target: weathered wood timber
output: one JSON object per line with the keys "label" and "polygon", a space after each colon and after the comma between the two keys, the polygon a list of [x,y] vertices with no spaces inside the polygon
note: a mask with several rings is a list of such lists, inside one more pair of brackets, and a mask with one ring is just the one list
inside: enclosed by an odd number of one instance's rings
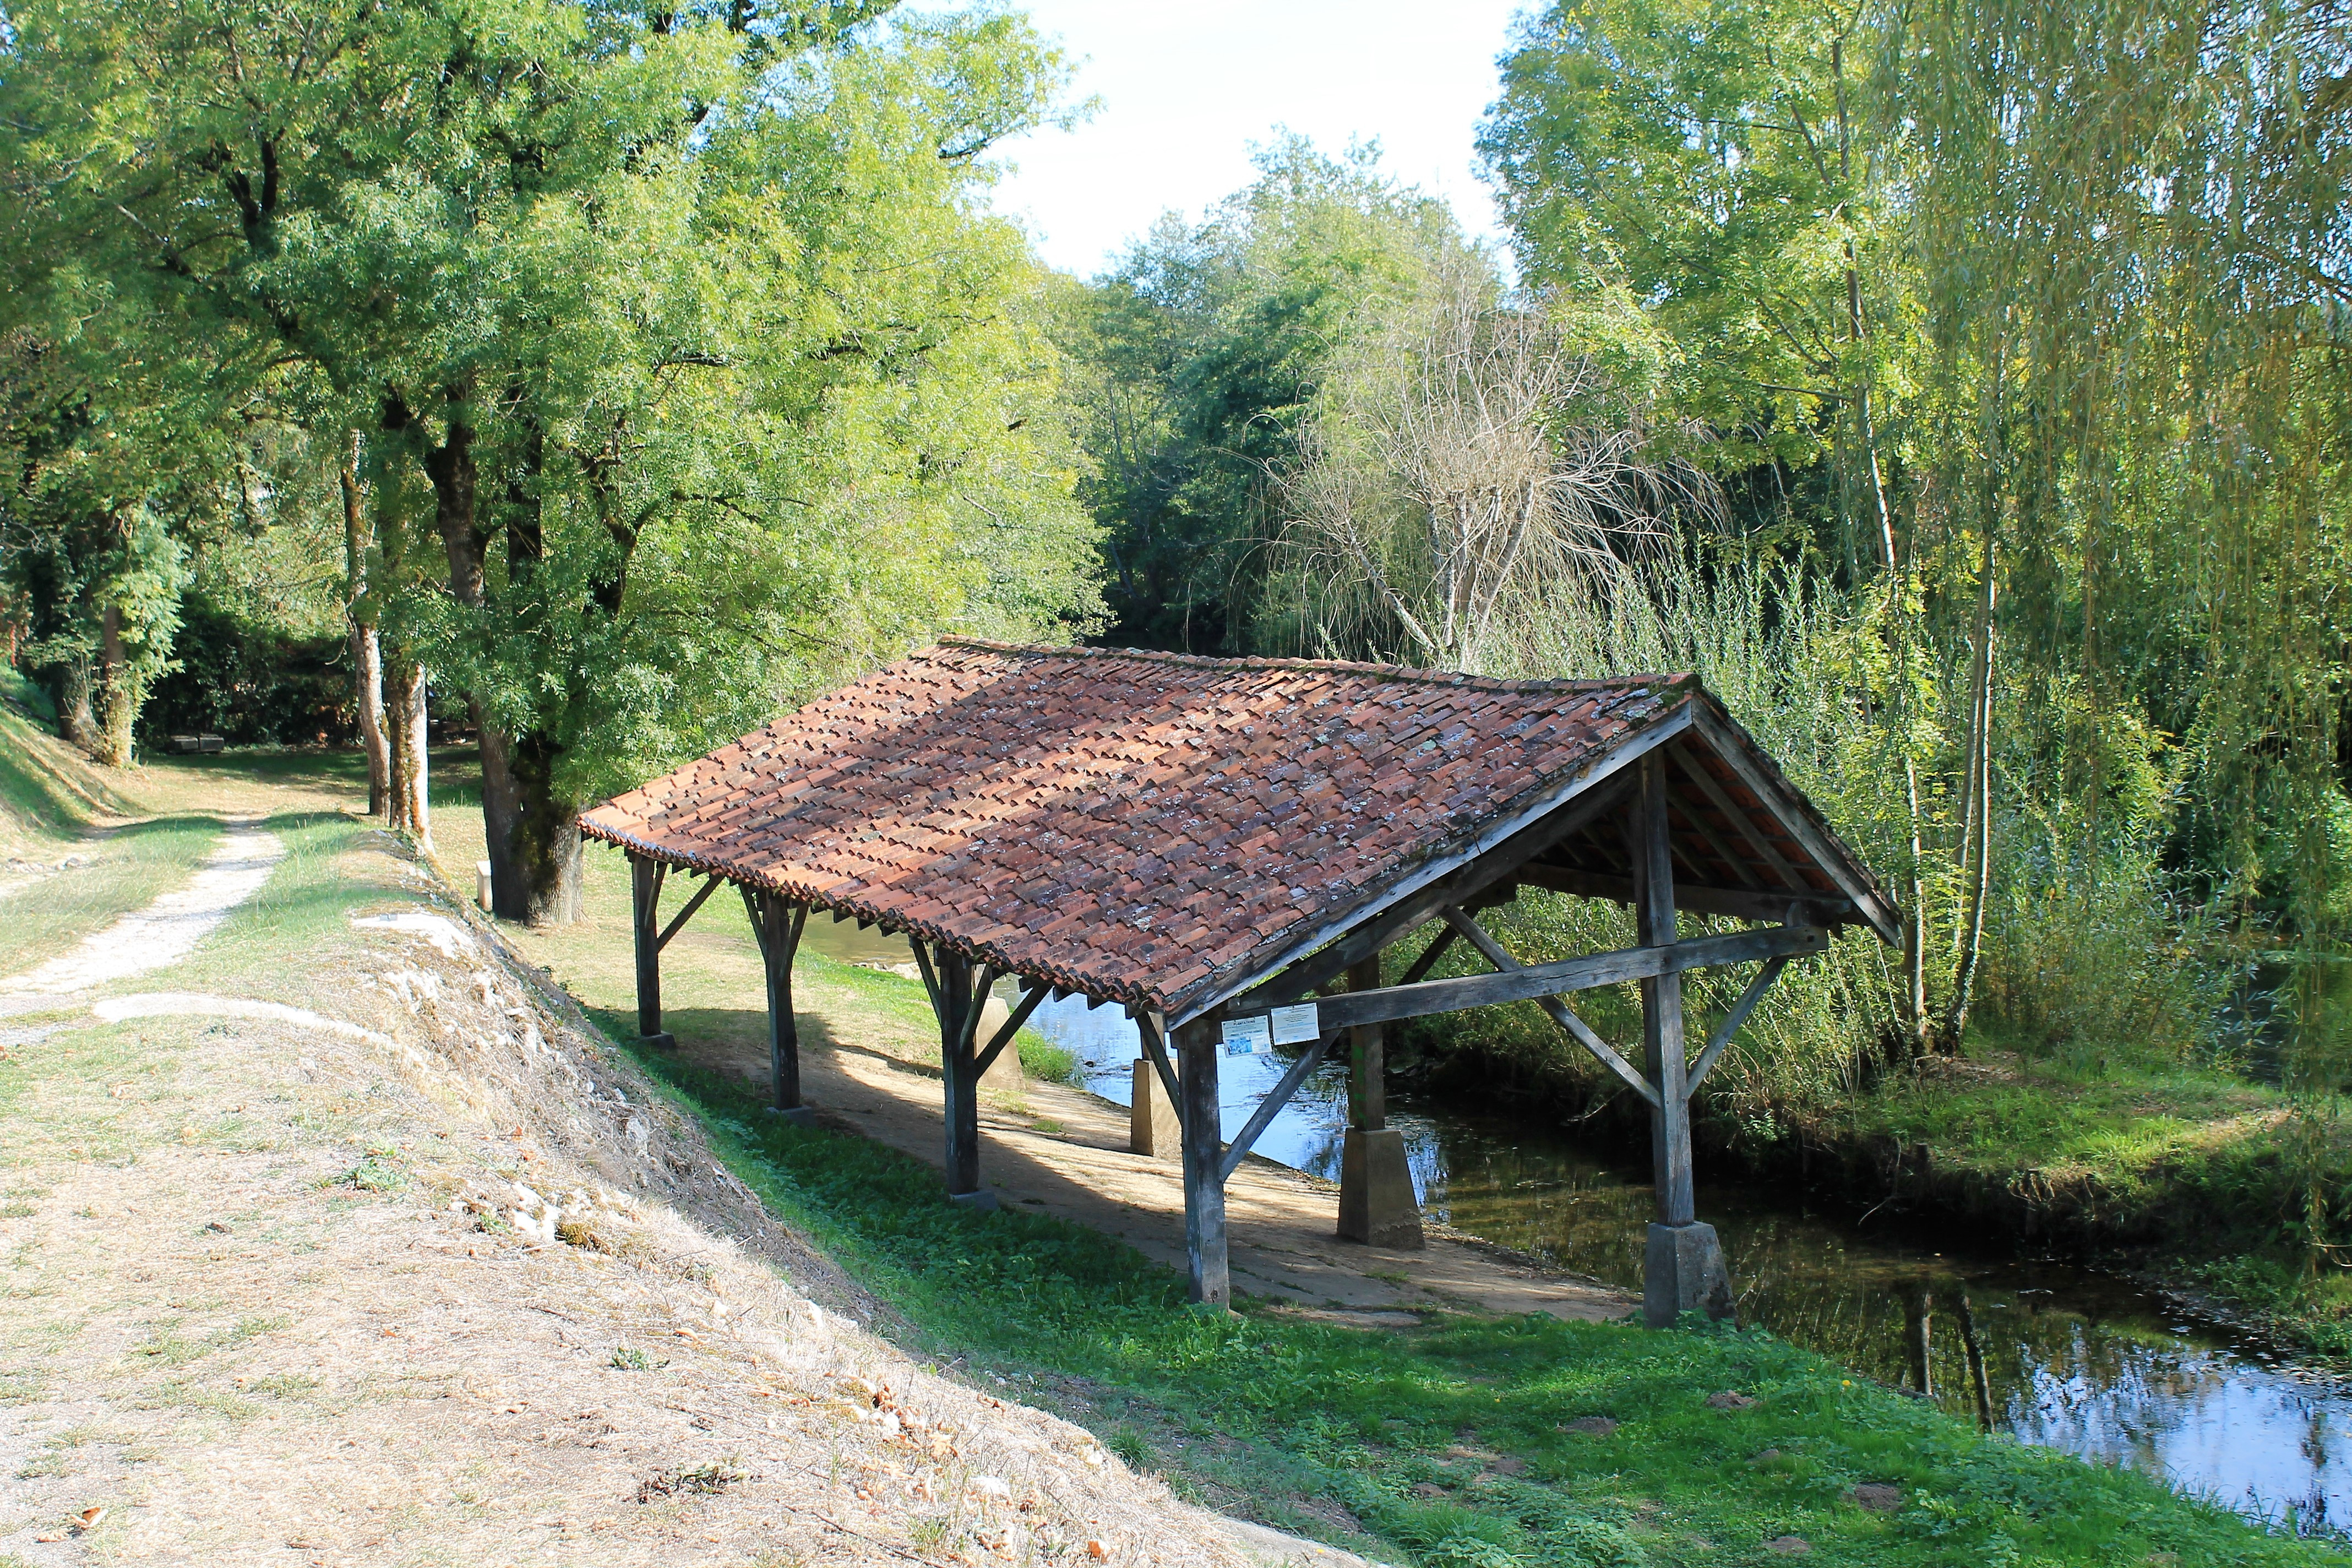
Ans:
{"label": "weathered wood timber", "polygon": [[[1680,968],[1662,963],[1641,978],[1646,1075],[1659,1094],[1653,1105],[1654,1173],[1659,1222],[1668,1225],[1684,1225],[1695,1218],[1695,1194],[1688,1122],[1687,1066]],[[1671,954],[1687,952],[1690,947],[1677,942],[1664,758],[1651,756],[1640,763],[1640,795],[1630,829],[1637,892],[1635,910],[1637,934],[1647,949]]]}
{"label": "weathered wood timber", "polygon": [[1182,1128],[1182,1165],[1191,1298],[1197,1304],[1218,1307],[1228,1306],[1231,1293],[1223,1182],[1220,1177],[1222,1148],[1218,1081],[1220,1045],[1215,1025],[1198,1019],[1175,1030],[1181,1068],[1178,1102]]}
{"label": "weathered wood timber", "polygon": [[[1318,1000],[1319,1017],[1326,1028],[1393,1021],[1496,1003],[1557,995],[1695,968],[1741,963],[1783,954],[1794,956],[1827,951],[1829,933],[1814,927],[1776,927],[1665,944],[1650,945],[1524,967],[1509,972],[1399,984],[1360,994],[1345,993]],[[1226,1017],[1265,1009],[1230,1005],[1219,1012]]]}
{"label": "weathered wood timber", "polygon": [[[803,1122],[812,1117],[802,1102],[797,1028],[792,993],[792,968],[808,916],[807,905],[790,903],[776,893],[745,888],[741,891],[763,962],[772,1088],[772,1109],[778,1113]],[[680,916],[680,920],[701,901],[699,898]],[[704,891],[719,885],[713,878]]]}
{"label": "weathered wood timber", "polygon": [[667,865],[633,851],[629,856],[632,879],[633,938],[639,1037],[647,1044],[664,1047],[675,1045],[674,1038],[663,1030],[659,958],[662,944],[657,932],[658,895],[667,875]]}

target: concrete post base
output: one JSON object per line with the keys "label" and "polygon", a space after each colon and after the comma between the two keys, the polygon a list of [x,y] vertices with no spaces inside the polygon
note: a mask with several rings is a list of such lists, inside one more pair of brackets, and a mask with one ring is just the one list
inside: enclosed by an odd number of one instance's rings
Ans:
{"label": "concrete post base", "polygon": [[1181,1122],[1152,1063],[1146,1058],[1133,1062],[1130,1120],[1130,1152],[1156,1158],[1173,1159],[1181,1155]]}
{"label": "concrete post base", "polygon": [[816,1120],[814,1109],[804,1105],[787,1108],[769,1107],[769,1114],[800,1126],[814,1126]]}
{"label": "concrete post base", "polygon": [[668,1050],[676,1048],[677,1044],[674,1035],[667,1031],[639,1037],[639,1044],[651,1048]]}
{"label": "concrete post base", "polygon": [[[991,1064],[981,1080],[983,1087],[1006,1092],[1018,1092],[1025,1089],[1025,1079],[1016,1042],[1006,1044]],[[984,1002],[975,1034],[974,1050],[985,1048],[1010,1018],[1010,1010],[1001,999],[992,994]]]}
{"label": "concrete post base", "polygon": [[1717,1321],[1733,1316],[1734,1307],[1731,1285],[1716,1230],[1707,1224],[1693,1222],[1675,1226],[1655,1223],[1648,1226],[1644,1269],[1643,1321],[1651,1328],[1670,1328],[1682,1312],[1698,1310]]}
{"label": "concrete post base", "polygon": [[992,1189],[982,1188],[969,1193],[950,1194],[949,1202],[958,1206],[982,1212],[995,1210],[1000,1206],[998,1199]]}
{"label": "concrete post base", "polygon": [[1338,1237],[1390,1249],[1421,1249],[1424,1245],[1422,1221],[1406,1158],[1402,1133],[1396,1130],[1365,1131],[1349,1128],[1343,1141],[1342,1174]]}

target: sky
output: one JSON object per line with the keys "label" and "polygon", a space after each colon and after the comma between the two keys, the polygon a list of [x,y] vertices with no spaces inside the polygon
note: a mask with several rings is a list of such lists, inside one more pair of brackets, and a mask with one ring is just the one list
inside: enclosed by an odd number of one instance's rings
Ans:
{"label": "sky", "polygon": [[1496,61],[1518,0],[1029,0],[1023,7],[1043,33],[1058,37],[1078,68],[1071,100],[1099,98],[1100,108],[1072,132],[1045,130],[1000,144],[1000,157],[1017,167],[997,189],[997,208],[1024,219],[1045,260],[1060,269],[1091,277],[1171,208],[1192,217],[1254,178],[1249,152],[1285,127],[1337,153],[1353,138],[1378,141],[1387,174],[1448,199],[1470,235],[1496,236],[1494,205],[1473,169],[1476,125],[1496,93]]}

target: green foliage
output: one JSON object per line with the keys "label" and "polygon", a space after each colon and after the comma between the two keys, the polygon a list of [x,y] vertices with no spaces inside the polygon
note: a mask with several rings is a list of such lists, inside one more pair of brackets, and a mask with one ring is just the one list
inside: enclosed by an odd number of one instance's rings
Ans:
{"label": "green foliage", "polygon": [[1259,178],[1192,226],[1170,214],[1106,276],[1063,294],[1060,335],[1076,363],[1070,386],[1078,430],[1095,466],[1082,493],[1105,527],[1114,639],[1125,644],[1204,653],[1245,653],[1257,645],[1265,546],[1275,531],[1269,486],[1295,454],[1295,429],[1336,352],[1389,306],[1424,292],[1442,266],[1468,258],[1465,243],[1441,203],[1381,177],[1371,147],[1336,160],[1289,136],[1258,153]]}
{"label": "green foliage", "polygon": [[173,668],[157,682],[141,715],[141,733],[152,750],[172,733],[212,731],[232,744],[313,742],[320,739],[347,740],[354,731],[353,683],[348,643],[340,634],[305,637],[291,635],[276,615],[250,616],[199,589],[182,598]]}
{"label": "green foliage", "polygon": [[991,12],[866,20],[875,8],[701,7],[662,16],[534,0],[458,6],[206,0],[127,27],[110,8],[61,1],[13,9],[5,166],[41,197],[43,232],[79,237],[48,252],[47,291],[100,290],[142,311],[173,374],[224,388],[251,424],[293,431],[278,455],[310,464],[309,486],[238,483],[259,510],[338,540],[330,476],[357,430],[376,538],[362,613],[515,744],[515,786],[542,822],[754,726],[782,704],[946,630],[1056,638],[1087,628],[1096,612],[1090,522],[1070,500],[1080,461],[1055,417],[1058,359],[1029,302],[1039,278],[1014,227],[982,212],[991,143],[1049,116],[1064,68],[1020,18]]}

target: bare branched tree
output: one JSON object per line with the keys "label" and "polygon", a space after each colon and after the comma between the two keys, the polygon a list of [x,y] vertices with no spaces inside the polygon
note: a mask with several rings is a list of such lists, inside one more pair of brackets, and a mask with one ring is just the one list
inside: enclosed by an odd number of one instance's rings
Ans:
{"label": "bare branched tree", "polygon": [[1486,279],[1467,268],[1447,280],[1436,299],[1347,358],[1324,389],[1317,414],[1300,434],[1300,459],[1281,483],[1288,543],[1325,603],[1327,643],[1382,643],[1382,623],[1393,623],[1416,662],[1474,672],[1493,668],[1533,617],[1583,615],[1606,619],[1620,595],[1641,592],[1640,567],[1669,546],[1675,512],[1713,510],[1716,492],[1694,469],[1645,457],[1653,443],[1638,412],[1619,400],[1600,365],[1576,350],[1542,311],[1495,304]]}

